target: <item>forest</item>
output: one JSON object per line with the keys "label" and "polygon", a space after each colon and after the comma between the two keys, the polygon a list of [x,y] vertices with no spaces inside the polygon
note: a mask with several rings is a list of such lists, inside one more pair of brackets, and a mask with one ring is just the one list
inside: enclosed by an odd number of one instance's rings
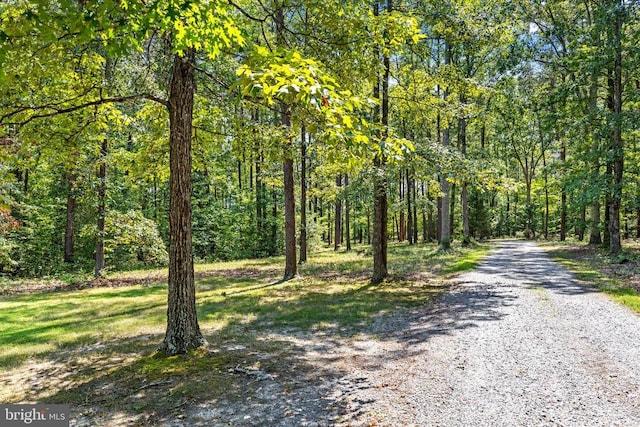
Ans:
{"label": "forest", "polygon": [[82,272],[99,277],[109,272],[169,265],[168,325],[162,348],[169,354],[182,353],[203,343],[195,312],[194,263],[283,256],[283,281],[297,276],[299,267],[320,248],[363,252],[372,259],[371,283],[380,283],[388,276],[387,247],[392,240],[414,245],[437,241],[441,250],[498,237],[565,240],[571,238],[606,247],[613,256],[621,252],[624,238],[640,237],[640,165],[637,148],[640,136],[640,7],[635,0],[458,0],[438,1],[228,0],[4,0],[0,7],[0,276],[45,277]]}

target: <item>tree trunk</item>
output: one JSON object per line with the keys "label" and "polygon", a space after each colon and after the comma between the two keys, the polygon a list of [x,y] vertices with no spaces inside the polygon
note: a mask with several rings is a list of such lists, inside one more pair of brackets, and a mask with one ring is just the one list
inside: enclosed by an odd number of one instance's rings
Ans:
{"label": "tree trunk", "polygon": [[[466,246],[470,243],[469,216],[468,191],[468,184],[465,180],[462,184],[461,199],[463,234],[463,239],[462,243]],[[458,136],[460,149],[463,156],[466,157],[467,151],[467,134],[466,136],[467,122],[466,117],[462,116],[459,120],[459,129]],[[460,95],[460,100],[461,104],[466,103],[466,98],[464,95]]]}
{"label": "tree trunk", "polygon": [[341,245],[341,241],[342,231],[341,227],[342,221],[342,203],[341,199],[342,175],[338,174],[335,181],[338,193],[336,196],[335,206],[334,227],[334,250],[338,251]]}
{"label": "tree trunk", "polygon": [[[436,213],[436,232],[435,234],[436,240],[439,244],[440,243],[442,234],[442,220],[443,216],[442,209],[442,197],[438,196],[436,202],[437,206]],[[442,182],[440,185],[442,189]]]}
{"label": "tree trunk", "polygon": [[583,241],[584,239],[585,230],[586,218],[586,208],[584,205],[581,209],[580,220],[580,224],[579,224],[577,236],[579,241]]}
{"label": "tree trunk", "polygon": [[417,203],[417,191],[416,184],[415,173],[416,172],[412,171],[411,181],[411,185],[413,201],[413,240],[414,244],[418,244],[418,226]]}
{"label": "tree trunk", "polygon": [[[598,94],[599,84],[598,73],[593,71],[591,77],[591,84],[589,90],[588,114],[592,117],[589,125],[593,146],[592,148],[594,181],[597,180],[600,172],[600,137],[597,131],[595,123],[598,112]],[[601,216],[600,211],[601,207],[599,194],[592,202],[590,208],[590,215],[589,228],[590,230],[589,245],[600,245],[602,242],[600,227]]]}
{"label": "tree trunk", "polygon": [[[374,199],[373,244],[373,274],[371,282],[375,284],[381,282],[388,276],[387,257],[387,189],[387,183],[385,173],[385,167],[386,161],[385,154],[382,150],[374,159],[374,186],[373,193]],[[389,111],[389,93],[388,89],[390,69],[390,57],[385,53],[383,61],[383,74],[382,79],[378,76],[374,90],[374,97],[380,100],[380,86],[382,86],[381,120],[382,130],[381,141],[388,139]],[[374,5],[374,15],[379,16],[378,4],[377,1]],[[375,121],[380,117],[379,110],[376,106],[374,113]],[[392,11],[392,0],[387,0],[388,13]],[[379,52],[376,46],[376,53]]]}
{"label": "tree trunk", "polygon": [[[441,189],[442,193],[441,214],[439,221],[441,226],[440,237],[440,249],[445,251],[450,249],[451,241],[451,226],[449,217],[450,203],[450,185],[445,176],[441,176]],[[442,146],[447,147],[450,145],[450,132],[448,124],[447,126],[442,132]],[[451,47],[447,42],[445,45],[445,66],[449,65],[451,60]],[[444,92],[443,99],[446,106],[449,95],[449,89],[447,88]]]}
{"label": "tree trunk", "polygon": [[271,233],[271,237],[268,243],[268,255],[274,256],[280,253],[278,246],[278,227],[277,223],[278,217],[278,208],[279,206],[278,193],[274,188],[271,191],[272,198],[271,219],[270,225]]}
{"label": "tree trunk", "polygon": [[406,171],[406,177],[407,187],[406,191],[407,207],[407,231],[408,241],[410,245],[414,244],[414,226],[413,219],[412,196],[412,188],[411,181],[412,179],[408,168]]}
{"label": "tree trunk", "polygon": [[590,232],[589,245],[598,245],[602,244],[600,229],[600,208],[601,208],[599,200],[595,200],[590,207]]}
{"label": "tree trunk", "polygon": [[307,260],[307,216],[306,212],[307,198],[307,193],[306,170],[307,166],[306,151],[306,130],[303,124],[301,131],[301,175],[300,179],[301,191],[301,202],[300,200],[301,207],[300,217],[301,222],[300,225],[300,256],[299,263],[305,263]]}
{"label": "tree trunk", "polygon": [[328,206],[327,208],[327,244],[330,246],[332,243],[332,227],[333,229],[331,222],[331,212]]}
{"label": "tree trunk", "polygon": [[104,236],[105,232],[106,194],[106,158],[108,150],[108,142],[105,137],[101,145],[99,168],[98,175],[99,182],[98,189],[97,229],[96,248],[94,271],[94,275],[96,278],[101,276],[102,271],[105,265]]}
{"label": "tree trunk", "polygon": [[[561,204],[560,241],[566,241],[567,225],[567,194],[564,184],[561,191]],[[560,156],[560,162],[565,162],[566,158],[566,148],[563,142],[561,149]]]}
{"label": "tree trunk", "polygon": [[468,193],[468,183],[464,182],[462,187],[461,198],[461,202],[463,214],[462,213],[463,227],[463,245],[468,246],[471,241],[470,233],[469,216]]}
{"label": "tree trunk", "polygon": [[506,216],[505,225],[506,235],[509,236],[511,235],[511,199],[509,194],[507,191],[506,196]]}
{"label": "tree trunk", "polygon": [[548,173],[546,159],[546,154],[544,148],[544,142],[543,144],[542,157],[543,163],[544,177],[545,199],[544,227],[543,229],[544,235],[545,240],[547,240],[549,235],[549,220],[550,216],[549,213],[550,207],[549,198],[548,177]]}
{"label": "tree trunk", "polygon": [[388,275],[387,260],[387,204],[386,181],[384,174],[383,162],[377,157],[374,163],[377,170],[375,173],[374,184],[374,205],[373,238],[374,271],[373,272],[372,283],[380,283]]}
{"label": "tree trunk", "polygon": [[534,214],[532,206],[532,200],[531,196],[532,188],[532,177],[530,174],[526,179],[526,226],[525,235],[527,239],[531,238],[535,238],[535,230],[533,226],[533,222]]}
{"label": "tree trunk", "polygon": [[346,251],[351,251],[352,247],[351,248],[351,244],[350,213],[350,206],[348,192],[349,179],[347,174],[345,174],[344,184],[347,192],[345,199],[345,225],[346,247]]}
{"label": "tree trunk", "polygon": [[67,195],[66,214],[66,220],[64,244],[64,263],[74,263],[74,234],[75,224],[76,202],[77,173],[74,171],[69,174],[69,190]]}
{"label": "tree trunk", "polygon": [[367,209],[367,216],[366,214],[367,220],[366,230],[367,240],[367,244],[370,245],[372,244],[371,231],[371,217],[369,209]]}
{"label": "tree trunk", "polygon": [[612,80],[613,102],[611,113],[613,114],[613,130],[611,136],[611,146],[613,169],[613,186],[611,193],[610,216],[609,221],[610,243],[610,254],[617,254],[622,250],[620,231],[620,212],[622,200],[622,185],[624,162],[624,152],[622,136],[622,48],[621,44],[622,30],[622,20],[621,11],[617,9],[621,0],[616,0],[611,3],[616,7],[614,14],[614,21],[612,25],[612,33],[615,55],[614,59]]}
{"label": "tree trunk", "polygon": [[[289,134],[286,138],[283,155],[284,195],[285,241],[285,270],[283,280],[289,280],[297,275],[296,248],[295,207],[294,180],[293,142]],[[285,31],[285,17],[284,4],[281,4],[275,12],[274,18],[276,27],[277,44],[282,48],[286,48]],[[281,121],[286,133],[291,129],[291,111],[290,106],[281,103],[280,108]]]}
{"label": "tree trunk", "polygon": [[27,196],[29,191],[29,178],[30,174],[29,169],[25,169],[24,174],[23,186],[23,190],[24,196]]}
{"label": "tree trunk", "polygon": [[258,254],[263,256],[263,252],[266,248],[266,246],[263,242],[265,237],[266,213],[266,189],[262,181],[261,163],[262,159],[261,149],[259,145],[256,150],[255,165],[255,185],[254,189],[256,213],[256,231],[258,241],[256,246]]}
{"label": "tree trunk", "polygon": [[[603,233],[602,246],[609,248],[610,246],[610,226],[609,228],[610,221],[610,217],[611,209],[610,211],[611,201],[611,197],[608,192],[605,199],[604,214],[603,229]],[[609,163],[607,166],[607,177],[610,177],[612,173],[612,167]]]}
{"label": "tree trunk", "polygon": [[[296,246],[295,209],[294,178],[294,167],[292,155],[293,143],[289,137],[284,153],[285,157],[283,166],[284,180],[284,197],[285,201],[284,205],[285,223],[285,267],[284,280],[289,280],[297,275]],[[287,107],[283,106],[282,121],[285,128],[289,129],[291,125],[291,116],[290,111]]]}
{"label": "tree trunk", "polygon": [[455,183],[451,183],[450,186],[450,192],[449,199],[450,203],[449,214],[449,224],[450,236],[455,229],[455,215],[456,195],[456,191],[457,187]]}
{"label": "tree trunk", "polygon": [[191,149],[193,113],[195,85],[193,62],[195,58],[194,50],[186,50],[185,57],[175,55],[173,67],[169,98],[170,140],[170,188],[169,231],[169,266],[167,324],[165,338],[159,350],[168,355],[180,354],[207,344],[199,328],[196,311],[194,273],[192,249],[191,166]]}

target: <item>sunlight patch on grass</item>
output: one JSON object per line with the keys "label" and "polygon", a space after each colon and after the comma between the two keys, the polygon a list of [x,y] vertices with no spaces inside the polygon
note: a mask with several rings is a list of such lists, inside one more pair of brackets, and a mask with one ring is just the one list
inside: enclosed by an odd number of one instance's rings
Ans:
{"label": "sunlight patch on grass", "polygon": [[447,256],[451,258],[451,264],[443,268],[443,274],[449,275],[469,271],[477,268],[489,252],[490,248],[486,246],[477,247],[471,248],[463,252],[461,251],[455,251],[458,252]]}
{"label": "sunlight patch on grass", "polygon": [[163,324],[166,300],[166,290],[162,287],[138,287],[107,289],[92,289],[68,292],[39,293],[4,297],[0,298],[0,309],[2,324],[0,331],[0,365],[4,368],[27,358],[42,355],[51,351],[119,337],[135,335],[148,330],[150,325],[161,329]]}
{"label": "sunlight patch on grass", "polygon": [[[571,249],[566,249],[561,246],[557,248],[551,245],[547,245],[547,249],[552,258],[575,274],[576,278],[581,281],[597,288],[609,296],[616,301],[630,308],[636,312],[640,313],[640,293],[635,289],[625,285],[621,279],[616,277],[612,277],[604,272],[605,267],[611,264],[611,260],[594,249],[586,256],[579,258],[572,254]],[[629,255],[633,257],[634,253]]]}
{"label": "sunlight patch on grass", "polygon": [[615,300],[631,308],[636,312],[640,313],[640,294],[634,288],[622,286],[622,287],[605,288],[604,291],[608,294]]}

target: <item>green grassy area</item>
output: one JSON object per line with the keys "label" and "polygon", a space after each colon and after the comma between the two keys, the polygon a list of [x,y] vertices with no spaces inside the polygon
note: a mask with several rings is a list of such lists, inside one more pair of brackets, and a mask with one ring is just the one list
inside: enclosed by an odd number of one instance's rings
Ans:
{"label": "green grassy area", "polygon": [[[112,274],[105,283],[118,286],[52,292],[42,291],[0,296],[0,383],[3,375],[13,375],[40,363],[52,363],[62,370],[71,370],[70,378],[76,387],[53,387],[39,392],[38,397],[71,404],[86,398],[87,388],[96,387],[104,380],[126,382],[127,387],[141,388],[153,381],[171,381],[171,396],[178,400],[188,393],[196,393],[201,382],[203,393],[217,387],[225,388],[223,372],[231,366],[244,363],[261,366],[277,362],[244,359],[236,353],[221,350],[232,344],[247,347],[247,354],[280,353],[279,364],[286,360],[292,344],[268,337],[286,332],[305,333],[323,332],[338,339],[353,336],[383,316],[429,303],[433,297],[446,289],[446,277],[475,267],[489,250],[489,245],[476,245],[440,254],[434,245],[391,244],[389,248],[390,279],[378,285],[370,285],[371,258],[363,247],[348,253],[325,250],[311,255],[308,263],[300,266],[300,277],[283,283],[279,281],[282,273],[283,258],[239,261],[196,266],[197,306],[201,329],[215,352],[166,358],[154,355],[164,333],[167,291],[166,271],[156,270]],[[26,398],[10,387],[0,387],[0,400],[11,402]],[[116,394],[106,400],[115,404]],[[138,402],[143,408],[154,403]]]}
{"label": "green grassy area", "polygon": [[626,241],[624,253],[612,257],[603,249],[576,242],[569,243],[549,243],[544,245],[554,260],[560,263],[574,273],[579,280],[597,288],[608,295],[613,299],[629,307],[636,312],[640,313],[640,294],[638,290],[640,286],[640,245],[633,241]]}

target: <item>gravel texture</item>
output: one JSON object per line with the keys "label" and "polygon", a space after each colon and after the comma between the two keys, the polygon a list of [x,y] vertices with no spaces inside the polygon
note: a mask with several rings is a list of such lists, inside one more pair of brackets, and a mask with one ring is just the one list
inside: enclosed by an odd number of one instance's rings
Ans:
{"label": "gravel texture", "polygon": [[499,426],[640,426],[640,317],[592,289],[579,284],[564,268],[549,259],[545,252],[533,243],[521,241],[503,241],[477,270],[459,276],[453,290],[440,298],[433,306],[406,319],[404,324],[379,325],[379,339],[351,343],[349,352],[359,354],[346,368],[351,372],[341,381],[356,380],[360,386],[348,390],[341,398],[349,402],[340,425]]}

